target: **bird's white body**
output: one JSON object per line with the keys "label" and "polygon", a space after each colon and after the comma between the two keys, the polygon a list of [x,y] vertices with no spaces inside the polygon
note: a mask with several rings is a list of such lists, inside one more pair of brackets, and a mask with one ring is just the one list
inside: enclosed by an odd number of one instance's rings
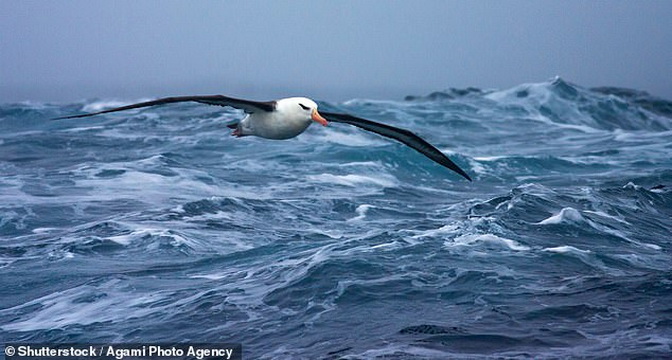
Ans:
{"label": "bird's white body", "polygon": [[235,136],[242,136],[251,135],[269,139],[282,140],[292,138],[299,135],[307,129],[314,120],[311,116],[317,108],[317,104],[313,101],[304,97],[294,97],[277,100],[275,111],[269,112],[256,112],[248,115],[240,121],[234,133]]}

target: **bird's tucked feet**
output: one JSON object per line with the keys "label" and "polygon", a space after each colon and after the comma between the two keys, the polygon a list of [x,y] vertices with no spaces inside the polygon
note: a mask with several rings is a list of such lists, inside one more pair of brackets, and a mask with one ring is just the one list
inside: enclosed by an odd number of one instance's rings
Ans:
{"label": "bird's tucked feet", "polygon": [[239,123],[235,123],[231,124],[228,124],[227,127],[231,129],[233,129],[233,131],[231,134],[231,136],[239,137],[243,136],[240,129]]}

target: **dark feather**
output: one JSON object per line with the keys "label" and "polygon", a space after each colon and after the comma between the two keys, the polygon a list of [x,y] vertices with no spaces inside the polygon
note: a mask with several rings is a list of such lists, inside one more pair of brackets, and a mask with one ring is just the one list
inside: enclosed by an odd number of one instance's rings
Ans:
{"label": "dark feather", "polygon": [[399,128],[346,114],[321,112],[319,113],[329,121],[334,122],[346,123],[383,136],[397,140],[421,153],[430,159],[447,168],[459,174],[468,180],[472,181],[468,174],[464,171],[440,151],[423,139],[408,130]]}
{"label": "dark feather", "polygon": [[276,105],[276,101],[262,102],[232,98],[220,95],[210,95],[206,96],[190,96],[170,97],[144,102],[124,106],[101,111],[97,112],[77,115],[67,116],[55,118],[55,120],[87,117],[101,114],[140,108],[182,102],[195,102],[220,106],[228,106],[241,109],[248,113],[263,111],[269,112],[275,110]]}

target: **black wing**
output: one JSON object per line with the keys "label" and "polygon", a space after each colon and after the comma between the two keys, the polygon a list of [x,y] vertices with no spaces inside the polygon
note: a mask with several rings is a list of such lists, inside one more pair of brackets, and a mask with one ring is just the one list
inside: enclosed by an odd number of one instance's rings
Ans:
{"label": "black wing", "polygon": [[410,131],[384,124],[346,114],[320,112],[328,121],[346,123],[381,135],[390,138],[397,140],[421,153],[430,159],[449,169],[454,171],[470,181],[473,181],[463,170],[436,148],[421,138]]}
{"label": "black wing", "polygon": [[220,95],[209,95],[205,96],[188,96],[170,97],[144,102],[129,105],[110,109],[92,113],[60,117],[56,118],[55,120],[87,117],[101,114],[126,110],[173,103],[184,102],[197,102],[211,105],[228,106],[241,109],[248,113],[263,111],[269,112],[274,110],[276,106],[276,101],[262,102],[232,98]]}

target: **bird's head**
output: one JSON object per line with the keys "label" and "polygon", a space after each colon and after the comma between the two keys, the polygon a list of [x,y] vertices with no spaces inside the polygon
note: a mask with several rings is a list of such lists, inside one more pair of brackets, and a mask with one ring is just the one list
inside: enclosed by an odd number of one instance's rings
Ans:
{"label": "bird's head", "polygon": [[328,121],[318,113],[317,109],[318,105],[313,100],[303,97],[292,97],[294,98],[289,98],[278,100],[278,107],[283,112],[293,117],[302,118],[308,121],[314,121],[324,126],[328,126]]}

